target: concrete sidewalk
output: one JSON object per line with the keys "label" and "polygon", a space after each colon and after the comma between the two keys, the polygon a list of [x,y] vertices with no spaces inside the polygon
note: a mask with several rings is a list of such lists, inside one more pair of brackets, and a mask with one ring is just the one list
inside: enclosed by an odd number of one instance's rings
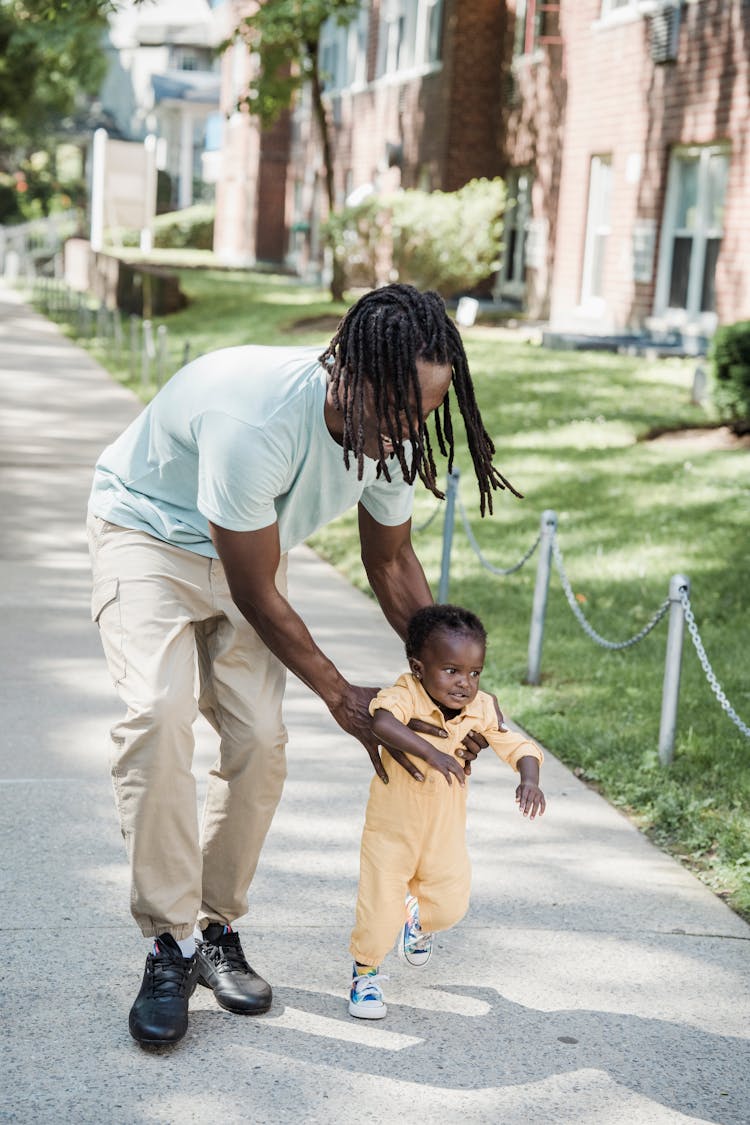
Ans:
{"label": "concrete sidewalk", "polygon": [[[439,939],[431,965],[416,972],[389,958],[388,1018],[372,1027],[350,1019],[344,1000],[350,968],[347,949],[356,891],[359,834],[371,770],[364,751],[345,737],[316,698],[292,678],[288,691],[289,780],[251,892],[250,913],[239,926],[250,961],[274,984],[275,1003],[267,1017],[243,1018],[221,1011],[204,988],[192,999],[190,1031],[174,1050],[144,1053],[127,1034],[127,1013],[139,986],[146,946],[129,917],[126,867],[110,790],[104,732],[119,711],[88,611],[90,582],[82,521],[96,455],[136,413],[140,405],[87,356],[6,290],[0,289],[0,472],[3,524],[0,558],[2,733],[0,737],[0,893],[4,958],[0,1006],[0,1122],[185,1122],[322,1123],[429,1121],[516,1125],[521,1122],[650,1125],[694,1121],[739,1125],[750,1122],[749,928],[689,873],[650,845],[626,820],[549,755],[543,771],[548,815],[531,825],[514,811],[512,773],[491,756],[476,769],[470,797],[470,845],[475,868],[470,916]],[[293,553],[290,596],[325,651],[358,683],[384,683],[403,667],[401,647],[375,606],[305,548]],[[201,783],[214,752],[213,734],[200,725],[195,771]]]}

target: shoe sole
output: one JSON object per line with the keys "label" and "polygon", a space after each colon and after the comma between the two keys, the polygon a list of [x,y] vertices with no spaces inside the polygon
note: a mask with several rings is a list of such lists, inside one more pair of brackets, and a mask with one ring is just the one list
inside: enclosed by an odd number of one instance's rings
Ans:
{"label": "shoe sole", "polygon": [[174,1046],[183,1039],[187,1031],[187,1029],[178,1036],[173,1038],[146,1038],[135,1034],[129,1025],[129,1031],[132,1038],[138,1045],[148,1047],[169,1047]]}
{"label": "shoe sole", "polygon": [[423,968],[428,964],[432,956],[432,951],[422,960],[417,961],[411,960],[408,954],[400,949],[399,952],[400,959],[409,966],[415,968]]}
{"label": "shoe sole", "polygon": [[159,1040],[141,1039],[133,1037],[138,1046],[150,1049],[154,1049],[174,1047],[181,1042],[184,1036],[180,1036],[179,1039],[169,1040]]}
{"label": "shoe sole", "polygon": [[367,1020],[376,1020],[384,1018],[387,1014],[387,1006],[383,1004],[383,1010],[377,1012],[362,1010],[362,1005],[355,1005],[350,1002],[348,1008],[350,1015],[355,1018]]}
{"label": "shoe sole", "polygon": [[431,949],[424,959],[416,962],[410,959],[405,948],[403,934],[403,929],[397,944],[397,955],[402,961],[411,967],[417,968],[421,968],[427,965],[431,959],[433,950]]}
{"label": "shoe sole", "polygon": [[264,1014],[271,1009],[273,1001],[272,997],[262,1004],[251,1009],[244,1007],[233,1006],[229,1003],[224,1001],[216,992],[211,985],[211,984],[201,979],[198,983],[203,987],[213,992],[216,1001],[223,1009],[235,1014],[251,1016]]}

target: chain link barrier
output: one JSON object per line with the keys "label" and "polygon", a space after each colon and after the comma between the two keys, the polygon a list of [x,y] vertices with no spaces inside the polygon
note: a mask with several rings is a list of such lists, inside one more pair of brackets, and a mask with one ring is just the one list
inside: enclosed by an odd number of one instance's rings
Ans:
{"label": "chain link barrier", "polygon": [[687,591],[683,587],[680,591],[680,599],[688,629],[697,655],[710,687],[720,705],[731,720],[746,737],[750,737],[750,727],[744,723],[732,706],[718,681],[710,663],[700,636]]}
{"label": "chain link barrier", "polygon": [[[551,562],[550,555],[554,561],[566,599],[574,616],[586,635],[598,645],[610,651],[621,651],[633,647],[652,632],[679,599],[692,641],[709,685],[722,709],[745,737],[750,737],[750,728],[737,714],[720,685],[709,661],[696,624],[689,597],[689,581],[681,576],[673,576],[669,595],[660,605],[646,624],[634,636],[622,641],[611,641],[600,635],[589,622],[580,607],[565,569],[563,557],[557,538],[557,516],[552,510],[543,512],[540,534],[518,562],[507,568],[496,567],[486,559],[473,532],[463,503],[457,491],[458,474],[455,470],[448,478],[446,517],[443,533],[443,569],[438,600],[447,601],[451,546],[453,533],[453,505],[457,507],[469,543],[484,569],[498,576],[508,576],[520,570],[543,542],[538,565],[529,648],[528,683],[539,683],[542,642]],[[659,750],[660,758],[667,765],[671,760],[673,746],[681,651],[681,639],[677,641],[674,653],[670,655],[674,621],[670,618],[665,685],[662,701],[662,725]],[[439,504],[426,521],[414,529],[418,532],[427,530],[441,509]],[[674,699],[670,700],[667,683],[670,673],[675,682]]]}
{"label": "chain link barrier", "polygon": [[585,633],[594,641],[601,646],[613,651],[626,649],[633,646],[645,638],[665,616],[669,609],[670,599],[668,598],[661,604],[647,624],[634,636],[622,642],[613,642],[606,639],[596,632],[585,617],[576,599],[570,582],[564,568],[562,554],[555,534],[552,540],[552,549],[559,576],[568,602],[572,611]]}
{"label": "chain link barrier", "polygon": [[516,572],[530,559],[536,550],[541,540],[541,532],[532,545],[518,562],[507,568],[500,568],[493,565],[485,558],[473,533],[461,497],[457,496],[457,504],[462,523],[469,542],[484,568],[497,576],[507,576]]}

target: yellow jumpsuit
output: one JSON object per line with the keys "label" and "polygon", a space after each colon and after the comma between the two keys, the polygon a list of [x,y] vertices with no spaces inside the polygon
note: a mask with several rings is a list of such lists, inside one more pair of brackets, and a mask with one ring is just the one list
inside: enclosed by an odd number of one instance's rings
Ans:
{"label": "yellow jumpsuit", "polygon": [[[448,929],[460,920],[468,909],[471,873],[466,840],[466,787],[461,787],[455,778],[450,786],[442,775],[420,759],[412,758],[426,777],[418,783],[382,748],[390,782],[386,786],[375,776],[371,783],[360,852],[360,878],[355,922],[349,950],[359,964],[378,966],[392,947],[404,921],[404,904],[407,890],[419,900],[421,928],[427,933]],[[471,729],[481,732],[497,755],[517,770],[517,762],[526,755],[543,760],[541,748],[516,732],[499,730],[493,697],[481,691],[456,717],[448,720],[411,673],[400,676],[396,684],[379,692],[370,705],[370,712],[385,708],[404,724],[417,717],[446,730],[449,738],[421,735],[442,751],[453,755]]]}

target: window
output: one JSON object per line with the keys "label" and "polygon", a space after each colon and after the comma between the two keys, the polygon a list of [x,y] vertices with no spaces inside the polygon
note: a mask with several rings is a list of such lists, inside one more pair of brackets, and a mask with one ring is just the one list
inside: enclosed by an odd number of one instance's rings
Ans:
{"label": "window", "polygon": [[340,90],[351,86],[363,84],[366,80],[367,44],[370,11],[369,4],[365,3],[360,6],[357,17],[350,23],[346,25],[339,24],[334,17],[329,18],[322,27],[320,39],[320,66],[325,90]]}
{"label": "window", "polygon": [[540,0],[516,0],[513,57],[532,54],[539,48],[548,45],[561,44],[560,29],[560,3],[547,3]]}
{"label": "window", "polygon": [[583,265],[583,274],[581,294],[581,303],[585,304],[604,298],[604,273],[608,240],[611,232],[610,221],[612,174],[611,156],[593,156],[591,160],[589,195]]}
{"label": "window", "polygon": [[171,64],[173,68],[186,71],[206,71],[212,69],[212,59],[211,52],[205,49],[197,47],[177,46],[172,49],[172,55]]}
{"label": "window", "polygon": [[530,212],[531,175],[529,169],[518,169],[508,174],[508,200],[505,213],[503,259],[500,282],[501,293],[522,296],[525,288],[526,252],[526,241]]}
{"label": "window", "polygon": [[443,0],[383,0],[378,35],[378,53],[377,72],[379,76],[437,63],[441,54]]}
{"label": "window", "polygon": [[729,162],[729,153],[718,145],[698,148],[680,149],[673,153],[670,165],[663,225],[660,264],[656,301],[657,312],[680,310],[688,321],[700,320],[701,314],[712,314],[715,310],[715,273],[723,235],[723,217]]}

